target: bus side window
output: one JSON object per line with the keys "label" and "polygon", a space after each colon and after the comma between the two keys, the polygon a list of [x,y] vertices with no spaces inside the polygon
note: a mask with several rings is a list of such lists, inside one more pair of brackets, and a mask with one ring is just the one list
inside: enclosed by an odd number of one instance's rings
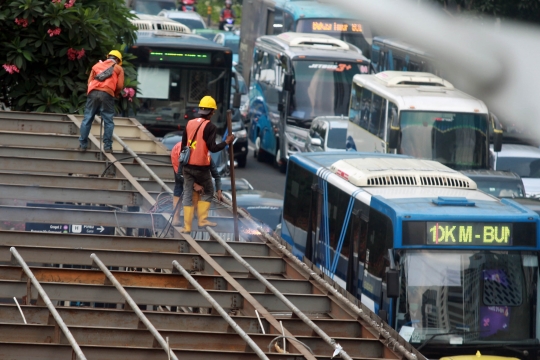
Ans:
{"label": "bus side window", "polygon": [[[291,161],[289,164],[289,175],[287,178],[283,211],[283,216],[284,226],[286,226],[291,236],[297,243],[305,243],[308,229],[310,226],[310,215],[312,215],[311,222],[311,228],[314,233],[317,228],[316,219],[317,209],[316,205],[313,201],[312,196],[312,186],[316,181],[316,176]],[[310,258],[311,254],[305,254]],[[313,233],[311,238],[314,239]]]}
{"label": "bus side window", "polygon": [[388,110],[387,131],[387,136],[386,140],[389,141],[390,130],[391,126],[399,126],[398,113],[398,109],[397,105],[389,101],[388,102]]}
{"label": "bus side window", "polygon": [[372,104],[372,98],[373,94],[370,90],[363,88],[361,95],[361,105],[360,112],[359,125],[363,128],[369,131],[370,115]]}
{"label": "bus side window", "polygon": [[264,53],[264,54],[260,68],[260,75],[258,81],[268,83],[268,85],[275,85],[276,81],[276,75],[274,65],[274,58],[275,58],[272,54]]}
{"label": "bus side window", "polygon": [[387,250],[393,247],[393,228],[391,220],[385,215],[374,209],[370,209],[367,236],[367,250],[369,251],[368,268],[368,272],[377,278],[384,279],[385,270],[387,265],[387,261],[385,258],[388,252]]}
{"label": "bus side window", "polygon": [[252,77],[252,80],[258,81],[260,76],[261,64],[264,54],[259,48],[254,51],[254,55],[252,69],[251,73]]}
{"label": "bus side window", "polygon": [[362,90],[363,88],[353,82],[351,92],[351,96],[349,114],[349,120],[357,125],[361,124],[360,123],[360,114],[362,101],[361,100]]}
{"label": "bus side window", "polygon": [[294,24],[294,19],[292,13],[289,12],[285,10],[283,12],[283,19],[284,17],[283,26],[283,32],[295,31]]}
{"label": "bus side window", "polygon": [[386,111],[386,101],[387,100],[376,94],[373,94],[373,97],[371,106],[369,127],[368,129],[371,133],[380,138],[384,138],[384,134]]}
{"label": "bus side window", "polygon": [[276,8],[275,7],[274,13],[273,34],[274,35],[276,35],[281,34],[284,30],[283,31],[284,25],[284,13],[282,9]]}

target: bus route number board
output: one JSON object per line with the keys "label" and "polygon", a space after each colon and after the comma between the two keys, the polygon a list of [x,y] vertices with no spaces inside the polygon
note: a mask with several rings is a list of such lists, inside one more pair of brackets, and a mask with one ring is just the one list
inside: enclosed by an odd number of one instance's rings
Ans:
{"label": "bus route number board", "polygon": [[512,246],[512,223],[478,223],[456,222],[427,222],[427,245],[460,246]]}

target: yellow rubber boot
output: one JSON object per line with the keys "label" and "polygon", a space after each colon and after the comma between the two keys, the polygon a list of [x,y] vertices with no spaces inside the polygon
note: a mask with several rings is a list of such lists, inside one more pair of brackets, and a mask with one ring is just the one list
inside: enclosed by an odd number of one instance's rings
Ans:
{"label": "yellow rubber boot", "polygon": [[181,232],[187,233],[191,233],[192,224],[194,213],[194,207],[192,206],[185,206],[183,207],[184,211],[184,226]]}
{"label": "yellow rubber boot", "polygon": [[175,226],[180,226],[182,225],[180,217],[180,206],[178,205],[180,201],[180,197],[173,196],[173,212],[174,212],[172,225]]}
{"label": "yellow rubber boot", "polygon": [[197,210],[198,216],[198,225],[199,227],[208,226],[217,226],[217,223],[214,223],[207,220],[210,207],[211,203],[206,201],[199,201]]}

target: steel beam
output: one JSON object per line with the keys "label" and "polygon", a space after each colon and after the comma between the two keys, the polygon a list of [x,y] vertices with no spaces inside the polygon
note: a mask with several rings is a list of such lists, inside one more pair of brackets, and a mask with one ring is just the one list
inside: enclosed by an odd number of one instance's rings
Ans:
{"label": "steel beam", "polygon": [[85,210],[62,209],[33,207],[0,206],[0,221],[39,223],[62,224],[100,225],[104,226],[134,228],[161,229],[167,226],[166,219],[160,215],[151,216],[149,213],[132,212]]}
{"label": "steel beam", "polygon": [[[47,360],[71,359],[71,348],[66,345],[44,344],[27,343],[15,344],[0,342],[0,358],[6,359],[29,360],[36,360],[34,359]],[[87,346],[81,346],[81,348],[89,360],[116,360],[120,359],[141,360],[164,360],[163,350],[154,348],[103,347]],[[254,353],[226,351],[188,350],[174,349],[179,358],[183,360],[206,360],[210,359],[229,360],[254,360]],[[266,353],[270,360],[298,360],[303,358],[298,354],[288,354]],[[318,356],[317,360],[330,360],[332,353],[325,356]]]}
{"label": "steel beam", "polygon": [[[94,235],[51,233],[44,233],[13,231],[4,231],[0,230],[0,244],[7,246],[27,246],[58,247],[89,249],[154,252],[158,251],[162,253],[172,252],[173,253],[195,253],[186,241],[182,239],[118,236]],[[243,256],[269,256],[270,252],[268,247],[264,243],[236,242],[231,242],[230,246]],[[210,254],[214,254],[227,255],[225,249],[215,241],[203,240],[199,240],[197,243]]]}
{"label": "steel beam", "polygon": [[[108,303],[122,304],[126,301],[113,285],[96,285],[49,283],[44,282],[40,284],[51,300]],[[150,287],[131,287],[124,287],[137,304],[143,304],[161,306],[211,307],[207,300],[195,289],[174,289]],[[330,312],[330,299],[323,295],[287,294],[288,299],[304,312],[324,316]],[[10,298],[14,296],[20,299],[26,297],[33,300],[37,300],[38,292],[33,286],[29,293],[26,281],[18,281],[0,280],[0,298]],[[242,309],[245,305],[242,297],[237,291],[219,290],[208,290],[209,294],[225,309]],[[253,297],[270,312],[277,312],[286,313],[291,310],[272,294],[268,293],[251,293]]]}
{"label": "steel beam", "polygon": [[[63,174],[79,174],[101,176],[107,169],[107,163],[100,161],[81,161],[57,159],[0,156],[0,169],[10,171],[24,171],[30,169],[35,172],[54,174],[58,173]],[[170,179],[174,177],[174,173],[170,165],[151,164],[149,167],[159,176],[165,179]],[[149,178],[149,174],[140,165],[131,163],[121,164],[127,169],[132,176],[142,178]],[[110,172],[115,172],[115,166],[109,166]],[[118,172],[117,177],[122,179],[122,174]]]}
{"label": "steel beam", "polygon": [[[0,199],[14,199],[30,201],[34,202],[38,201],[61,202],[89,203],[94,204],[111,204],[118,205],[139,206],[143,205],[143,199],[137,192],[131,191],[71,188],[66,186],[56,187],[29,185],[0,184]],[[150,208],[150,204],[146,204],[145,208]]]}
{"label": "steel beam", "polygon": [[[57,310],[68,326],[127,328],[136,329],[141,327],[138,317],[133,313],[125,310],[75,307],[57,307]],[[232,332],[228,325],[221,317],[192,313],[153,311],[144,311],[147,318],[161,330],[204,331],[211,329],[216,332]],[[332,336],[353,338],[366,337],[376,338],[365,330],[357,320],[340,320],[320,318],[313,318],[314,322]],[[49,313],[47,307],[32,305],[20,305],[28,323],[45,325],[49,324]],[[0,304],[0,323],[24,324],[19,311],[15,305]],[[285,327],[299,336],[310,336],[314,333],[306,324],[299,319],[290,317],[281,319]],[[250,316],[232,316],[236,323],[249,333],[262,333],[258,319]],[[276,334],[263,317],[261,320],[266,333]]]}
{"label": "steel beam", "polygon": [[[60,186],[72,188],[94,189],[107,190],[135,190],[129,181],[125,179],[110,178],[93,176],[77,176],[59,175],[37,174],[18,172],[10,172],[0,171],[0,183],[5,184],[35,185],[46,186]],[[139,180],[139,182],[146,191],[156,194],[161,192],[161,186],[152,180]],[[166,182],[170,187],[174,187],[174,181]]]}
{"label": "steel beam", "polygon": [[[163,229],[168,226],[169,217],[166,217],[161,214],[155,214],[136,212],[107,211],[87,210],[59,209],[52,208],[38,207],[0,206],[0,221],[39,223],[92,225],[130,228]],[[231,217],[209,217],[209,220],[217,223],[216,231],[221,232],[225,232],[229,230],[233,220]],[[205,231],[205,229],[197,227],[197,222],[193,222],[193,231]]]}
{"label": "steel beam", "polygon": [[[190,270],[202,272],[208,274],[213,274],[213,269],[204,262],[198,254],[174,253],[112,251],[102,250],[42,247],[25,247],[18,245],[17,249],[27,262],[39,264],[59,264],[92,266],[92,262],[90,258],[91,253],[95,253],[109,266],[145,268],[172,269],[172,261],[176,260],[184,267]],[[250,263],[259,271],[265,274],[281,275],[284,270],[283,260],[277,257],[246,257],[246,261]],[[215,262],[230,272],[247,274],[246,270],[235,261],[232,257],[224,255],[215,255]],[[8,246],[0,245],[0,261],[9,262],[11,258]]]}
{"label": "steel beam", "polygon": [[[204,332],[190,331],[160,331],[161,336],[169,338],[171,347],[178,349],[250,352],[243,340],[235,333],[219,332],[213,329]],[[154,339],[150,333],[143,329],[107,328],[93,328],[78,326],[70,326],[70,331],[80,345],[105,346],[124,346],[129,343],[134,344],[138,347],[149,348],[153,347]],[[7,342],[20,343],[46,343],[54,338],[55,327],[50,325],[31,325],[5,324],[0,327],[0,339]],[[367,358],[378,358],[382,356],[382,344],[376,339],[340,338],[336,340],[347,352],[351,351],[351,356]],[[308,345],[317,356],[329,354],[333,352],[321,339],[314,337],[297,337],[297,339]],[[275,338],[275,334],[249,334],[250,338],[264,351],[268,353],[268,345]],[[67,344],[66,340],[62,337],[59,344]]]}
{"label": "steel beam", "polygon": [[[105,275],[103,273],[92,270],[49,267],[32,267],[31,269],[36,279],[41,282],[51,282],[69,284],[101,285],[107,283]],[[188,288],[188,282],[184,277],[177,274],[168,274],[157,272],[152,273],[146,272],[118,271],[111,272],[122,286],[152,287],[165,288]],[[269,282],[283,293],[308,294],[312,293],[312,285],[308,281],[281,279],[273,279]],[[214,275],[192,275],[204,289],[225,290],[229,290],[226,283],[222,277]],[[8,266],[0,266],[0,280],[14,280],[21,281],[26,279],[20,267]],[[238,278],[237,281],[250,292],[265,292],[265,286],[253,278]]]}
{"label": "steel beam", "polygon": [[[60,159],[66,160],[89,161],[93,161],[100,160],[100,151],[90,149],[85,152],[81,152],[76,149],[45,148],[41,147],[33,147],[11,146],[0,145],[0,156],[30,157],[37,158]],[[162,164],[170,166],[170,155],[145,154],[141,156],[147,164]],[[130,155],[129,153],[117,153],[114,157],[126,163],[136,163]]]}

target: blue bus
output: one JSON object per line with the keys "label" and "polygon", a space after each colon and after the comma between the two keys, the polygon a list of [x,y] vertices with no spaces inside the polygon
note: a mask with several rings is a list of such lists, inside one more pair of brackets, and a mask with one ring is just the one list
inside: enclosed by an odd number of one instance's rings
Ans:
{"label": "blue bus", "polygon": [[291,245],[296,256],[319,267],[322,271],[385,320],[428,358],[475,353],[516,356],[526,350],[535,360],[540,337],[538,272],[539,240],[539,215],[509,199],[499,199],[478,190],[474,182],[462,174],[434,161],[417,159],[402,155],[349,152],[300,153],[290,158],[286,180],[281,235]]}
{"label": "blue bus", "polygon": [[402,71],[425,72],[434,74],[438,76],[444,77],[435,59],[430,54],[425,51],[398,40],[384,37],[374,37],[371,46],[371,59],[374,72],[393,71]]}
{"label": "blue bus", "polygon": [[258,37],[265,35],[277,35],[284,32],[297,32],[302,33],[325,34],[352,44],[358,47],[368,59],[370,55],[372,36],[369,25],[361,19],[351,18],[351,14],[338,6],[317,1],[277,0],[253,0],[244,3],[242,19],[238,69],[246,79],[250,78],[249,72],[252,65],[253,45]]}
{"label": "blue bus", "polygon": [[251,123],[249,138],[255,143],[255,156],[260,161],[270,160],[276,163],[282,172],[285,172],[287,160],[290,155],[303,150],[311,122],[317,116],[348,116],[352,82],[355,75],[369,72],[369,61],[362,54],[358,48],[341,40],[322,34],[283,33],[278,35],[260,37],[255,44],[253,65],[251,71],[248,117]]}

